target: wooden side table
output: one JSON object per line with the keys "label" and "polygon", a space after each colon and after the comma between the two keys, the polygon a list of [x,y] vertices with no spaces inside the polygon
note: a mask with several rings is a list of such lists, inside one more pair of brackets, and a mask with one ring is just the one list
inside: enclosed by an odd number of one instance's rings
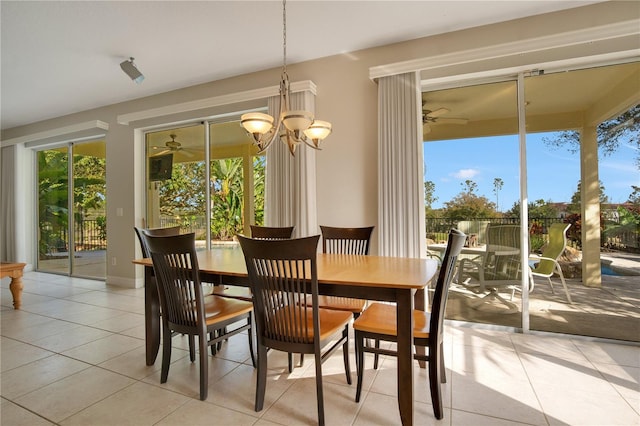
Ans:
{"label": "wooden side table", "polygon": [[0,278],[9,277],[11,278],[10,288],[13,298],[14,309],[20,309],[23,286],[22,280],[23,270],[26,264],[24,263],[16,263],[0,262]]}

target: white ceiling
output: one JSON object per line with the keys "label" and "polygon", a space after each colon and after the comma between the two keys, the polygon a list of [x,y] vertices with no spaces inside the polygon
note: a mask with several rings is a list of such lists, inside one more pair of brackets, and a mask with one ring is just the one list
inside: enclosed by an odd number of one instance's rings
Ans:
{"label": "white ceiling", "polygon": [[[72,113],[246,73],[280,66],[282,62],[282,7],[279,1],[14,1],[1,0],[0,5],[1,29],[1,128],[6,129]],[[290,0],[287,4],[287,62],[292,63],[482,25],[591,4],[600,1],[454,1],[322,1]],[[132,55],[138,67],[147,79],[137,86],[121,70],[118,64]]]}

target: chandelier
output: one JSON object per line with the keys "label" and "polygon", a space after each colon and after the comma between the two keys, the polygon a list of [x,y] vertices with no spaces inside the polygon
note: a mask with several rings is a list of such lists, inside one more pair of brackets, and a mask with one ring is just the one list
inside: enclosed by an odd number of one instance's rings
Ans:
{"label": "chandelier", "polygon": [[283,0],[283,66],[279,90],[280,104],[278,119],[274,126],[274,116],[257,112],[244,113],[241,117],[241,124],[244,128],[253,138],[255,144],[258,148],[260,153],[264,152],[277,137],[288,146],[291,155],[295,155],[295,150],[298,144],[303,143],[314,149],[319,149],[319,142],[327,137],[331,133],[332,127],[330,122],[315,120],[312,113],[307,111],[290,109],[290,86],[286,66],[286,0]]}

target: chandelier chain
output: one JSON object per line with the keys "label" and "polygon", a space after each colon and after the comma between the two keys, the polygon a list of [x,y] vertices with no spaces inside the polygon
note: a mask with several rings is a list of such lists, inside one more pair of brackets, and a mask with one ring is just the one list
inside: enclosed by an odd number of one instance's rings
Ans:
{"label": "chandelier chain", "polygon": [[286,33],[286,0],[283,0],[283,70],[285,74],[286,72],[287,58],[287,54]]}

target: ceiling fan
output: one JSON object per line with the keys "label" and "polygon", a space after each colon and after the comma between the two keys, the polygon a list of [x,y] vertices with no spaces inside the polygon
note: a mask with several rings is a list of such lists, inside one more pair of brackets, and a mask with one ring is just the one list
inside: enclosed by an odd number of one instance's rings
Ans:
{"label": "ceiling fan", "polygon": [[171,141],[166,141],[164,147],[153,147],[154,150],[163,150],[152,155],[153,156],[158,156],[170,153],[180,152],[188,157],[194,157],[193,151],[198,152],[202,152],[202,149],[192,148],[183,148],[181,143],[175,140],[176,136],[175,134],[170,134]]}
{"label": "ceiling fan", "polygon": [[423,134],[430,133],[431,129],[431,125],[438,123],[447,124],[466,125],[469,120],[465,118],[443,117],[442,116],[449,113],[450,109],[443,107],[431,110],[425,108],[426,102],[423,106],[423,112],[422,116],[423,126]]}

